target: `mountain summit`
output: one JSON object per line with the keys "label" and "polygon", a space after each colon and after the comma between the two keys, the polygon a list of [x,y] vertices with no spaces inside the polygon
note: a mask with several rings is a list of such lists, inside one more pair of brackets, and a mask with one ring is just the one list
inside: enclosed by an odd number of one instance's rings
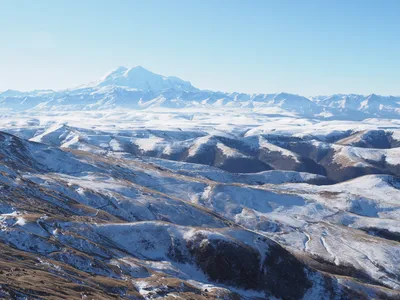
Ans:
{"label": "mountain summit", "polygon": [[168,77],[156,74],[140,66],[137,66],[129,69],[125,67],[119,67],[107,74],[102,78],[91,86],[103,87],[106,86],[116,86],[147,91],[151,91],[157,93],[159,93],[165,90],[189,91],[198,90],[192,86],[190,82],[182,80],[176,77]]}

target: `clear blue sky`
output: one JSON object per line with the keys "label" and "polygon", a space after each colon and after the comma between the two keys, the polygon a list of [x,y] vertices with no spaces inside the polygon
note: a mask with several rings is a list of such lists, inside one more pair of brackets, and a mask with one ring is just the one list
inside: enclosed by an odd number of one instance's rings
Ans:
{"label": "clear blue sky", "polygon": [[400,95],[400,1],[396,0],[291,0],[260,1],[252,0],[184,0],[180,1],[166,0],[123,1],[75,0],[46,1],[42,0],[0,0],[0,90],[11,89],[26,90],[48,88],[61,89],[93,81],[118,66],[131,66],[140,65],[156,73],[176,76],[189,81],[196,87],[215,90],[265,93],[282,91],[307,95],[339,93],[372,93]]}

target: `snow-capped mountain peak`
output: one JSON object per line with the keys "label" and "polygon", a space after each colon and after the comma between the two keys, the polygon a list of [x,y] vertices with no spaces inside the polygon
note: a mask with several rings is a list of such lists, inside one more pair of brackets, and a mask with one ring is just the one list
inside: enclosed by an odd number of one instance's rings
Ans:
{"label": "snow-capped mountain peak", "polygon": [[121,66],[107,74],[98,81],[91,85],[94,87],[116,86],[147,91],[151,91],[155,93],[159,93],[165,90],[190,91],[195,90],[195,89],[190,82],[182,80],[176,77],[169,77],[153,73],[141,66],[139,66],[128,68]]}

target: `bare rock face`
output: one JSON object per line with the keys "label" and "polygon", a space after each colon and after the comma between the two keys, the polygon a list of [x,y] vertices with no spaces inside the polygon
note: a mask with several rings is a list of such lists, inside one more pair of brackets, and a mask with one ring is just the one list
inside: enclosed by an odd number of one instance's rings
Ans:
{"label": "bare rock face", "polygon": [[[259,237],[259,243],[268,243],[268,248],[267,252],[262,254],[253,248],[243,244],[234,243],[221,240],[210,240],[201,234],[197,234],[193,238],[187,245],[194,261],[211,280],[217,282],[246,289],[262,291],[267,295],[283,299],[302,299],[313,286],[312,278],[316,273],[287,251],[275,243],[264,238]],[[335,281],[328,276],[321,276],[323,284],[320,288],[324,290],[324,296],[336,297],[340,296],[343,299],[352,299],[347,291],[337,289]]]}
{"label": "bare rock face", "polygon": [[220,240],[209,240],[200,234],[194,237],[194,240],[188,243],[188,247],[190,252],[193,256],[195,262],[211,280],[230,285],[235,285],[240,286],[246,289],[260,289],[260,269],[261,261],[260,254],[252,248]]}
{"label": "bare rock face", "polygon": [[269,290],[272,295],[276,295],[276,297],[286,299],[299,299],[303,297],[307,291],[312,287],[312,283],[307,276],[307,268],[288,252],[280,247],[271,247],[269,252],[263,264],[261,281],[263,283],[265,290]]}

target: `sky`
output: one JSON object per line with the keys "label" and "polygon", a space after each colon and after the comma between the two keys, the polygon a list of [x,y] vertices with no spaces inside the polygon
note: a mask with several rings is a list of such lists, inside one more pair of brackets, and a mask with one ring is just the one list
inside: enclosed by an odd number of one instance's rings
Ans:
{"label": "sky", "polygon": [[46,0],[0,0],[0,90],[15,89],[24,91],[38,89],[65,89],[99,79],[106,73],[120,66],[130,67],[140,65],[153,72],[168,76],[176,76],[189,81],[198,88],[231,92],[263,93],[286,92],[309,96],[345,93],[400,95],[400,1],[396,0],[270,0],[145,0],[141,1],[65,0],[54,1]]}

